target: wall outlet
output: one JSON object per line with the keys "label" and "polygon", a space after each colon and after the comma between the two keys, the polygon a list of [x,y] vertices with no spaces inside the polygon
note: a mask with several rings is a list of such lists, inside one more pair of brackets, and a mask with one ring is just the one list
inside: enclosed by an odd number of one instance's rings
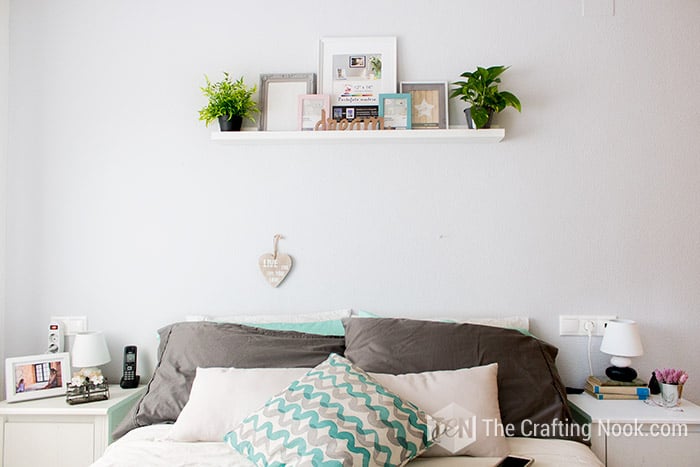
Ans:
{"label": "wall outlet", "polygon": [[52,316],[50,319],[52,323],[58,323],[62,324],[63,328],[63,332],[66,336],[70,335],[74,335],[78,332],[82,332],[87,331],[87,316]]}
{"label": "wall outlet", "polygon": [[606,322],[616,318],[616,315],[560,315],[559,320],[560,336],[587,336],[590,329],[592,336],[603,336]]}
{"label": "wall outlet", "polygon": [[63,326],[62,322],[58,321],[53,321],[49,324],[48,337],[48,353],[59,353],[64,351],[64,337]]}

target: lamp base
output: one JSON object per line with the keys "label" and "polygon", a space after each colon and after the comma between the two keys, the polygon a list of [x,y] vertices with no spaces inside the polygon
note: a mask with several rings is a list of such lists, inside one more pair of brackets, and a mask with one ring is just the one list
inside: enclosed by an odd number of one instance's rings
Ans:
{"label": "lamp base", "polygon": [[607,368],[605,372],[608,377],[613,380],[623,382],[630,382],[634,381],[637,377],[637,372],[633,369],[629,367],[622,367],[612,366]]}

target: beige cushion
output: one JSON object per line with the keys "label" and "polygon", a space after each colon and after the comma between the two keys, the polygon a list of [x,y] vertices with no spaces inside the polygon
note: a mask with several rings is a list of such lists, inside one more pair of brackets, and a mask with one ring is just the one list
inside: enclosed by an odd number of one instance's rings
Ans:
{"label": "beige cushion", "polygon": [[381,385],[405,399],[409,400],[428,413],[445,422],[451,427],[423,456],[445,456],[464,455],[486,457],[505,456],[508,452],[508,444],[500,429],[501,420],[498,402],[497,374],[498,366],[496,363],[473,368],[445,371],[436,371],[397,375],[370,373]]}
{"label": "beige cushion", "polygon": [[247,369],[225,368],[197,368],[189,399],[173,426],[167,438],[178,441],[223,441],[223,436],[252,412],[263,406],[271,396],[285,389],[289,383],[299,378],[308,372],[308,368],[263,368]]}

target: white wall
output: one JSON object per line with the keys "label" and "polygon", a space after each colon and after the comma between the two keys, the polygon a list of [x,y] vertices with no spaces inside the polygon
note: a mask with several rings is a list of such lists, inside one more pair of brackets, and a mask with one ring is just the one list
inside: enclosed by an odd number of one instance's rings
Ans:
{"label": "white wall", "polygon": [[[612,314],[639,320],[647,353],[635,362],[645,377],[654,366],[678,365],[692,372],[686,395],[700,401],[700,367],[695,356],[700,306],[700,161],[700,94],[697,90],[700,3],[693,1],[616,0],[616,16],[581,17],[581,0],[394,2],[357,0],[350,9],[322,1],[302,8],[295,2],[47,1],[12,2],[11,25],[7,352],[8,356],[43,351],[47,319],[53,314],[88,315],[91,328],[105,330],[116,361],[123,344],[153,348],[155,328],[193,313],[320,310],[351,306],[387,315],[440,316],[529,315],[535,332],[560,348],[560,369],[567,385],[582,385],[587,372],[584,338],[559,338],[558,314]],[[399,80],[453,79],[476,65],[511,64],[503,85],[522,98],[524,113],[504,112],[497,121],[508,129],[505,142],[490,145],[229,146],[212,143],[196,112],[205,103],[198,90],[205,73],[215,76],[225,69],[254,83],[260,73],[317,71],[317,38],[326,35],[382,35],[399,37]],[[279,289],[269,288],[257,269],[257,256],[271,250],[275,233],[286,236],[279,248],[295,257],[295,269]],[[596,370],[603,371],[605,357],[594,349]],[[108,367],[113,379],[119,375],[118,360]]]}
{"label": "white wall", "polygon": [[[6,231],[7,160],[8,120],[8,96],[9,88],[8,84],[9,72],[9,0],[0,0],[0,362],[4,362],[5,354],[5,329],[5,307],[6,301],[5,297]],[[4,395],[4,371],[0,371],[0,395]]]}

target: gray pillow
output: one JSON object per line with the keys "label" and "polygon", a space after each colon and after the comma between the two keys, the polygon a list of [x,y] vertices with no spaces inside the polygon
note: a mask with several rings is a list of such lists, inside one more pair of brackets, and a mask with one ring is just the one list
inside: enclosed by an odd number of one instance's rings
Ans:
{"label": "gray pillow", "polygon": [[289,331],[268,330],[230,323],[196,322],[182,322],[169,325],[159,330],[160,342],[158,350],[158,364],[145,394],[113,433],[115,440],[134,428],[159,423],[174,422],[187,402],[197,367],[276,368],[312,368],[326,360],[331,353],[344,354],[344,340],[342,336],[325,336]]}
{"label": "gray pillow", "polygon": [[[403,319],[377,318],[352,318],[342,320],[346,330],[346,344],[345,357],[368,372],[399,374],[475,367],[498,362],[498,398],[503,425],[514,427],[512,435],[523,436],[569,438],[579,439],[575,436],[567,436],[566,429],[557,430],[556,425],[571,418],[565,391],[554,362],[559,349],[549,344],[515,330],[477,325]],[[534,424],[548,424],[549,432],[533,429]]]}

